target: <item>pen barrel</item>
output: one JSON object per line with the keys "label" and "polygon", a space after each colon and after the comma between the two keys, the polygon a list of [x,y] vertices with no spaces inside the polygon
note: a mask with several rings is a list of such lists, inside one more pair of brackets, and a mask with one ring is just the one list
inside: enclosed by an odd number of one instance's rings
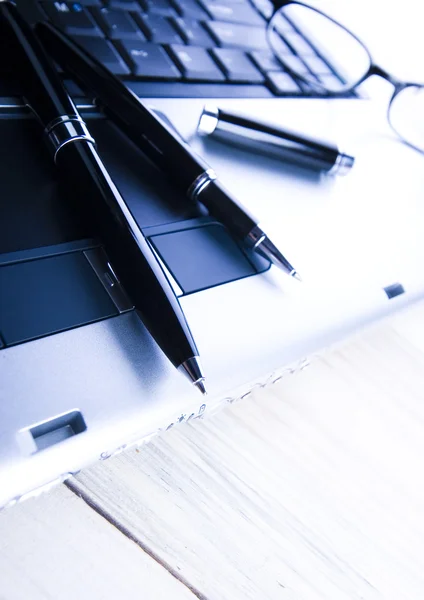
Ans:
{"label": "pen barrel", "polygon": [[171,177],[183,191],[187,191],[195,180],[209,167],[169,125],[163,121],[116,77],[98,61],[67,36],[48,23],[38,23],[36,30],[42,42],[65,72],[69,73],[90,96],[98,100],[99,106],[115,123],[136,146],[141,149],[152,162]]}
{"label": "pen barrel", "polygon": [[191,357],[197,356],[198,352],[179,302],[150,247],[92,144],[85,142],[78,142],[64,146],[57,158],[57,165],[67,184],[67,191],[77,210],[91,225],[100,239],[105,240],[105,246],[113,267],[148,329],[170,361],[177,367]]}
{"label": "pen barrel", "polygon": [[196,199],[203,204],[214,217],[227,227],[230,232],[237,238],[241,240],[248,241],[248,237],[251,232],[257,225],[257,219],[230,194],[218,180],[213,180],[201,190]]}
{"label": "pen barrel", "polygon": [[196,378],[200,369],[195,358],[198,354],[197,349],[180,305],[166,277],[129,209],[109,175],[96,150],[91,136],[48,59],[43,48],[28,25],[20,16],[15,6],[7,2],[0,2],[0,42],[6,41],[27,99],[48,134],[45,138],[46,143],[55,150],[55,162],[66,183],[66,189],[81,218],[88,221],[94,231],[104,242],[112,263],[148,329],[170,361],[177,367],[190,368]]}
{"label": "pen barrel", "polygon": [[52,122],[58,115],[71,116],[77,115],[75,106],[64,89],[62,84],[58,78],[52,63],[34,34],[30,26],[22,17],[13,3],[6,1],[0,3],[0,32],[1,42],[7,55],[7,59],[12,66],[14,73],[19,73],[19,78],[25,82],[25,89],[31,92],[24,97],[30,108],[35,114],[44,127]]}
{"label": "pen barrel", "polygon": [[205,106],[199,122],[198,131],[200,135],[213,137],[227,144],[290,163],[296,164],[314,170],[341,174],[348,171],[353,164],[354,158],[341,152],[335,144],[327,143],[278,127],[242,116],[215,107]]}
{"label": "pen barrel", "polygon": [[122,102],[122,106],[120,110],[111,109],[107,103],[102,103],[103,111],[124,133],[153,163],[157,167],[167,175],[173,183],[187,195],[189,196],[194,183],[211,167],[191,149],[181,136],[151,110],[142,104],[138,98],[130,92],[124,86],[125,92],[128,92]]}

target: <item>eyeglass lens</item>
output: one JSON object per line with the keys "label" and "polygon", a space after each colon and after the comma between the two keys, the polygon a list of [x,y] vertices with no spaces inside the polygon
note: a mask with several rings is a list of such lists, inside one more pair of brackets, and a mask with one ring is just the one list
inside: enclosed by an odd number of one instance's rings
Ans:
{"label": "eyeglass lens", "polygon": [[[371,58],[366,48],[352,33],[324,14],[306,5],[295,2],[289,2],[277,11],[268,23],[268,40],[273,51],[283,65],[296,75],[310,84],[330,93],[337,93],[350,90],[360,83],[371,67]],[[393,130],[405,141],[419,151],[424,152],[424,118],[418,118],[424,114],[424,85],[406,85],[402,88],[399,83],[389,107],[388,120]],[[302,56],[293,56],[297,47],[291,43],[293,35],[302,36],[304,41]],[[305,42],[310,46],[310,57],[305,50]]]}
{"label": "eyeglass lens", "polygon": [[330,92],[339,92],[354,87],[368,71],[370,64],[370,57],[364,46],[349,32],[323,14],[307,6],[294,2],[286,5],[279,10],[270,21],[268,31],[268,37],[272,50],[284,65],[287,52],[287,42],[290,46],[290,36],[286,39],[286,33],[290,27],[304,36],[311,43],[311,54],[319,57],[321,61],[314,60],[314,73],[309,69],[307,63],[307,54],[302,56],[303,62],[296,63],[292,60],[287,66],[294,72],[312,85],[316,84]]}
{"label": "eyeglass lens", "polygon": [[[409,144],[420,151],[424,151],[424,114],[424,87],[420,85],[408,85],[396,93],[390,105],[388,117],[390,124],[395,132]],[[418,114],[422,118],[417,118]]]}

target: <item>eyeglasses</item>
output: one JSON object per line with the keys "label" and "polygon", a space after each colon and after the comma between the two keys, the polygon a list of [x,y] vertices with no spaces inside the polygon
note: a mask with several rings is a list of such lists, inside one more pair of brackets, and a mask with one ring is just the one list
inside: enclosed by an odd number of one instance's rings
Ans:
{"label": "eyeglasses", "polygon": [[[302,81],[331,95],[350,91],[372,75],[377,75],[392,83],[394,90],[388,107],[387,118],[392,129],[407,145],[424,154],[424,85],[400,81],[388,74],[385,70],[374,64],[368,49],[358,37],[341,24],[316,8],[294,1],[287,1],[281,7],[281,2],[273,2],[279,6],[269,21],[267,32],[268,41],[273,52],[289,73],[293,74]],[[303,34],[309,44],[313,58],[313,69],[308,67],[308,58],[305,53],[304,61],[299,57],[293,61],[293,53],[288,58],[288,48],[290,36]]]}

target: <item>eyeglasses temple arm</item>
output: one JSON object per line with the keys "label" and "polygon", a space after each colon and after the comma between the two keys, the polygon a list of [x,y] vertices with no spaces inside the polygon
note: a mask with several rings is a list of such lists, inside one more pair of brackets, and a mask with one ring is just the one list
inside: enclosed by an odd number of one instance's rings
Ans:
{"label": "eyeglasses temple arm", "polygon": [[382,78],[391,83],[396,87],[400,86],[403,83],[395,77],[391,75],[385,70],[375,64],[371,64],[368,73],[364,76],[363,80],[371,76],[376,75]]}
{"label": "eyeglasses temple arm", "polygon": [[286,5],[291,3],[291,0],[271,0],[274,10],[274,13],[281,8]]}

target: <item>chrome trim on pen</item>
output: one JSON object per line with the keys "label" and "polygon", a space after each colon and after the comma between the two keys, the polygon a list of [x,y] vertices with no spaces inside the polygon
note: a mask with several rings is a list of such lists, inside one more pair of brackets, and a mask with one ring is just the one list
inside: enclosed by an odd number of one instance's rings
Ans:
{"label": "chrome trim on pen", "polygon": [[289,275],[300,281],[303,281],[297,271],[278,249],[259,226],[255,226],[245,238],[245,242],[254,250],[272,263],[277,266]]}
{"label": "chrome trim on pen", "polygon": [[328,172],[329,175],[333,175],[335,174],[340,175],[344,175],[348,174],[353,165],[355,160],[354,157],[342,152],[340,152],[333,166]]}
{"label": "chrome trim on pen", "polygon": [[199,135],[203,136],[207,136],[212,134],[215,130],[219,122],[219,111],[218,107],[206,105],[203,109],[202,113],[199,119],[197,131]]}
{"label": "chrome trim on pen", "polygon": [[54,161],[56,164],[58,152],[67,144],[77,141],[85,141],[94,144],[96,143],[94,139],[90,134],[84,121],[75,115],[63,115],[54,119],[45,127],[44,132],[47,142],[53,155]]}
{"label": "chrome trim on pen", "polygon": [[217,176],[213,169],[208,169],[199,175],[192,183],[187,190],[186,194],[192,201],[196,200],[200,194],[211,182],[217,178]]}
{"label": "chrome trim on pen", "polygon": [[262,230],[259,226],[255,226],[249,233],[246,237],[245,240],[246,244],[253,249],[255,249],[263,242],[266,237],[265,233]]}

